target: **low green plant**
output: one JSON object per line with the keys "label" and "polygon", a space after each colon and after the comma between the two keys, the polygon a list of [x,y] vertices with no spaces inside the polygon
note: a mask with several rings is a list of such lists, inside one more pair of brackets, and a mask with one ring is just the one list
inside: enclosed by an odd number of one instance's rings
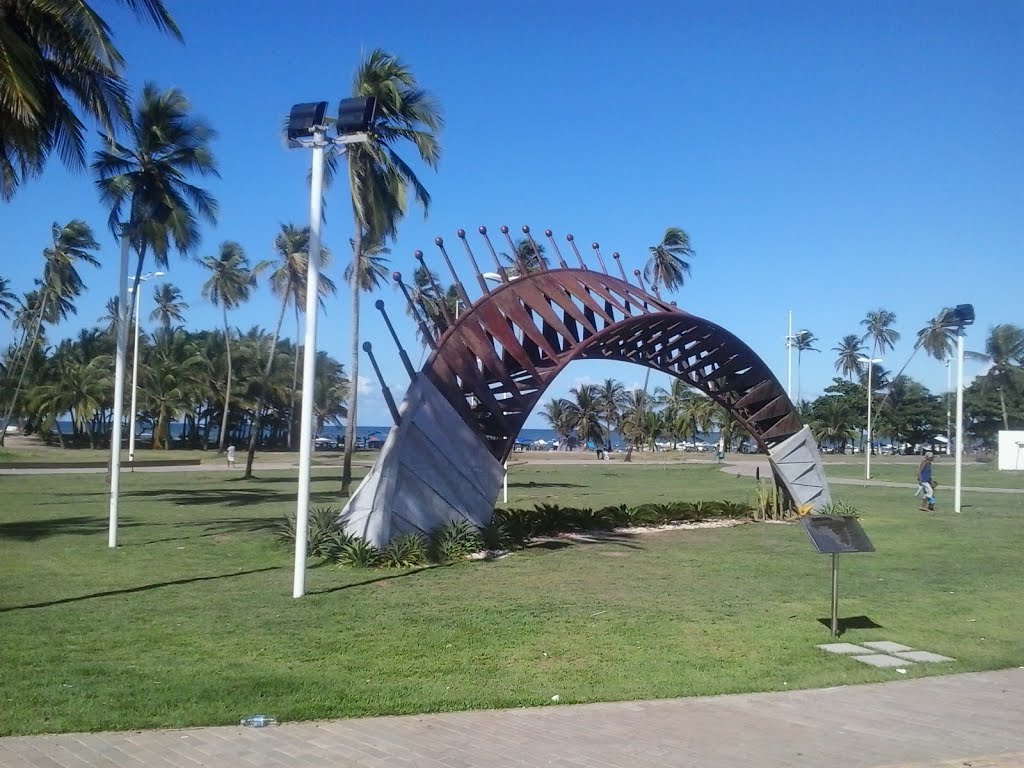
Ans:
{"label": "low green plant", "polygon": [[701,522],[720,514],[721,509],[716,502],[700,501],[687,504],[686,520],[693,522]]}
{"label": "low green plant", "polygon": [[439,564],[448,565],[463,559],[470,554],[479,550],[481,545],[479,533],[475,527],[465,520],[451,520],[434,532],[432,537],[431,548],[432,559]]}
{"label": "low green plant", "polygon": [[396,537],[389,542],[381,554],[380,564],[386,567],[397,568],[410,568],[425,565],[428,561],[428,545],[426,539],[418,533],[410,532]]}
{"label": "low green plant", "polygon": [[819,507],[814,514],[824,515],[843,516],[859,518],[860,514],[859,509],[847,501],[839,500],[835,500]]}
{"label": "low green plant", "polygon": [[622,516],[618,522],[623,527],[627,527],[631,528],[649,526],[657,524],[658,519],[649,505],[643,505],[636,507],[626,507],[624,504],[621,508]]}
{"label": "low green plant", "polygon": [[609,530],[615,527],[615,517],[604,509],[594,510],[590,508],[569,508],[564,510],[564,522],[569,531],[586,531]]}
{"label": "low green plant", "polygon": [[533,511],[519,508],[511,508],[507,509],[495,509],[492,518],[491,525],[499,525],[512,543],[520,545],[524,544],[533,536],[534,515]]}
{"label": "low green plant", "polygon": [[[343,536],[338,520],[340,513],[334,506],[319,506],[309,509],[307,533],[307,555],[313,557],[321,557],[332,559]],[[293,548],[296,542],[297,522],[295,513],[292,511],[285,515],[277,524],[275,534],[280,541]]]}
{"label": "low green plant", "polygon": [[382,560],[382,552],[372,544],[364,539],[354,536],[345,536],[337,551],[336,561],[341,565],[360,568],[372,568],[378,566]]}
{"label": "low green plant", "polygon": [[684,505],[678,502],[671,502],[667,503],[649,503],[641,505],[637,508],[638,515],[646,520],[648,524],[666,525],[685,519],[686,511]]}
{"label": "low green plant", "polygon": [[781,520],[783,516],[783,506],[782,495],[774,479],[759,479],[755,486],[755,520]]}
{"label": "low green plant", "polygon": [[721,517],[732,519],[741,519],[751,517],[755,510],[753,506],[746,502],[724,501],[715,502],[718,512]]}
{"label": "low green plant", "polygon": [[512,547],[516,543],[504,523],[493,519],[488,525],[484,526],[479,529],[479,539],[485,549],[490,550],[506,550]]}

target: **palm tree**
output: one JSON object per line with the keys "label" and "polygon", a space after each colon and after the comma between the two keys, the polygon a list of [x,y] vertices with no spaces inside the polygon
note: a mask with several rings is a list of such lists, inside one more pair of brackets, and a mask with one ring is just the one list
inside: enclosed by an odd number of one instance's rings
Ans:
{"label": "palm tree", "polygon": [[350,377],[353,383],[349,406],[342,480],[342,495],[348,495],[351,483],[351,465],[355,439],[360,346],[359,317],[360,295],[364,281],[363,274],[372,267],[365,259],[363,241],[379,244],[396,236],[398,223],[407,212],[407,191],[411,188],[416,199],[426,214],[431,197],[413,169],[399,155],[395,148],[412,145],[421,161],[435,169],[441,156],[437,134],[443,123],[439,108],[429,92],[420,87],[413,72],[396,57],[380,49],[374,49],[367,54],[356,71],[352,96],[376,98],[376,113],[369,130],[370,142],[349,145],[346,152],[348,176],[354,219],[353,257],[355,278],[350,281],[352,322]]}
{"label": "palm tree", "polygon": [[[122,75],[125,62],[113,42],[111,28],[87,2],[55,2],[48,0],[18,0],[0,4],[0,198],[10,200],[23,180],[41,173],[50,154],[56,149],[65,165],[76,170],[85,166],[85,117],[91,118],[108,134],[114,133],[127,111],[126,87]],[[159,29],[181,40],[180,32],[160,0],[119,0],[120,4],[130,7],[140,19],[148,19]]]}
{"label": "palm tree", "polygon": [[326,352],[318,351],[315,363],[315,373],[313,407],[313,412],[316,423],[316,431],[318,435],[328,421],[332,421],[340,426],[342,418],[347,415],[347,402],[350,392],[350,383],[344,372],[342,364],[330,358]]}
{"label": "palm tree", "polygon": [[[281,302],[278,318],[269,346],[269,352],[259,385],[253,425],[249,439],[244,479],[252,478],[252,466],[262,427],[262,413],[273,368],[281,328],[288,304],[291,300],[298,306],[305,306],[306,284],[310,232],[308,227],[298,228],[293,225],[281,224],[281,230],[274,240],[278,259],[269,279],[273,293],[278,296]],[[321,296],[334,291],[334,285],[330,280],[322,278],[318,287]],[[318,258],[322,270],[329,264],[329,252],[322,248]],[[274,262],[262,262],[254,267],[258,271],[274,266]],[[297,369],[293,367],[293,383],[297,377]]]}
{"label": "palm tree", "polygon": [[557,434],[560,442],[564,440],[572,431],[572,415],[570,411],[570,402],[564,398],[554,398],[546,403],[542,409],[540,414]]}
{"label": "palm tree", "polygon": [[599,446],[604,444],[606,434],[600,420],[603,414],[603,406],[600,396],[600,389],[594,385],[582,385],[575,388],[569,389],[573,399],[567,401],[566,407],[568,415],[568,421],[579,440],[583,442],[591,442]]}
{"label": "palm tree", "polygon": [[997,389],[999,398],[1004,430],[1009,430],[1009,421],[1004,389],[1015,387],[1014,378],[1024,364],[1024,328],[1011,324],[1000,324],[991,328],[986,339],[984,352],[967,352],[966,357],[990,364],[989,369],[985,375]]}
{"label": "palm tree", "polygon": [[519,238],[514,245],[514,252],[510,254],[503,252],[500,255],[503,260],[510,265],[505,271],[509,277],[518,276],[524,271],[528,274],[539,271],[542,267],[546,268],[549,264],[549,260],[545,253],[544,245],[527,238]]}
{"label": "palm tree", "polygon": [[172,284],[168,283],[163,283],[154,288],[154,298],[155,306],[149,316],[150,321],[158,322],[164,331],[169,331],[173,324],[184,324],[185,320],[184,311],[188,309],[189,305],[183,301],[181,290]]}
{"label": "palm tree", "polygon": [[614,426],[618,423],[621,410],[625,404],[626,396],[625,386],[620,382],[610,378],[604,380],[602,384],[598,386],[597,397],[601,416],[605,419],[607,440],[606,447],[609,452],[612,448],[611,439]]}
{"label": "palm tree", "polygon": [[901,334],[891,327],[896,319],[895,313],[885,309],[880,309],[868,312],[866,317],[860,323],[868,329],[861,338],[862,343],[871,337],[873,344],[873,352],[872,357],[877,357],[894,348],[895,343],[900,339]]}
{"label": "palm tree", "polygon": [[922,349],[931,357],[941,362],[948,360],[952,357],[956,347],[956,329],[944,323],[947,315],[951,310],[945,307],[936,317],[928,321],[925,327],[918,331],[914,350]]}
{"label": "palm tree", "polygon": [[135,285],[139,284],[147,251],[152,251],[157,266],[166,267],[169,250],[173,246],[182,256],[192,252],[199,244],[198,216],[215,225],[218,211],[217,202],[210,193],[186,180],[192,175],[220,177],[209,144],[216,134],[205,122],[191,115],[191,105],[182,92],[174,88],[161,92],[153,83],[146,83],[128,119],[129,142],[121,144],[110,131],[102,134],[105,148],[95,153],[92,165],[101,201],[110,207],[109,226],[115,234],[129,237],[138,256]]}
{"label": "palm tree", "polygon": [[861,375],[863,365],[860,361],[864,354],[864,349],[861,337],[854,334],[845,335],[837,347],[833,347],[832,351],[838,353],[835,365],[836,370],[852,381],[854,375]]}
{"label": "palm tree", "polygon": [[627,452],[624,460],[629,463],[634,448],[644,440],[645,435],[644,422],[647,413],[651,411],[653,402],[650,395],[644,389],[627,390],[620,418],[619,430],[627,444]]}
{"label": "palm tree", "polygon": [[[147,410],[156,418],[153,433],[153,449],[167,449],[169,445],[169,427],[173,420],[186,409],[190,408],[196,394],[202,387],[203,372],[207,364],[189,334],[181,328],[165,331],[158,331],[149,358],[141,368],[140,387],[142,398]],[[118,425],[113,426],[113,435],[117,433]]]}
{"label": "palm tree", "polygon": [[801,373],[802,351],[812,351],[819,352],[821,351],[812,345],[819,339],[810,331],[805,329],[797,332],[794,336],[793,345],[798,353],[798,379],[797,402],[801,402]]}
{"label": "palm tree", "polygon": [[[38,305],[35,311],[34,328],[24,351],[25,359],[18,381],[3,420],[4,425],[9,423],[16,406],[30,358],[40,334],[43,322],[54,323],[75,312],[73,301],[85,287],[77,268],[79,262],[99,267],[99,263],[92,253],[100,247],[93,235],[91,228],[81,220],[73,220],[62,226],[54,223],[51,228],[52,245],[44,250],[43,279],[39,282]],[[4,445],[4,434],[0,432],[0,446]]]}
{"label": "palm tree", "polygon": [[0,316],[6,319],[10,319],[12,311],[15,311],[17,304],[17,297],[15,293],[10,290],[10,280],[0,277]]}
{"label": "palm tree", "polygon": [[222,309],[227,368],[222,421],[220,430],[218,453],[225,450],[230,407],[232,379],[231,333],[228,321],[228,310],[235,308],[249,299],[250,290],[256,287],[256,276],[250,267],[241,245],[233,241],[226,241],[221,244],[218,257],[206,256],[200,263],[212,273],[203,286],[202,295],[214,305]]}
{"label": "palm tree", "polygon": [[668,291],[674,291],[683,286],[685,279],[690,273],[690,264],[688,260],[694,257],[695,253],[690,243],[689,237],[685,231],[678,227],[668,227],[660,243],[649,247],[650,257],[644,269],[644,276],[650,283],[659,285]]}

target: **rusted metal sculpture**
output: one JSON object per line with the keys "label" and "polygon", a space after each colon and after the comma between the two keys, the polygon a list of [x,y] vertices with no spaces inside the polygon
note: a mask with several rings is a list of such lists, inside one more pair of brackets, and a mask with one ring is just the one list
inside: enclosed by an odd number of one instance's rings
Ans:
{"label": "rusted metal sculpture", "polygon": [[[451,263],[441,237],[435,241],[450,272],[462,307],[456,320],[444,306],[439,307],[441,334],[432,333],[427,308],[414,301],[398,273],[394,275],[405,293],[431,355],[413,382],[400,409],[402,424],[393,430],[377,465],[352,498],[344,513],[347,529],[381,544],[406,529],[426,531],[456,516],[486,524],[496,499],[501,470],[525,421],[553,380],[572,360],[615,360],[634,363],[680,378],[726,408],[747,429],[761,450],[770,454],[777,477],[795,503],[818,505],[830,499],[817,449],[784,390],[770,370],[747,345],[719,325],[686,312],[646,291],[637,269],[638,286],[628,282],[619,253],[612,253],[620,278],[608,274],[598,243],[591,244],[602,271],[588,270],[572,235],[566,237],[580,267],[568,267],[550,230],[545,232],[560,267],[548,268],[539,257],[532,266],[520,258],[505,226],[501,228],[516,262],[510,269],[501,263],[484,227],[479,229],[498,271],[482,274],[463,230],[458,231],[482,292],[472,301]],[[420,411],[429,414],[403,438],[401,433]],[[535,256],[539,251],[528,227],[522,230]],[[473,485],[469,499],[459,498],[459,486]],[[436,454],[438,462],[424,464],[423,452]],[[447,472],[463,476],[452,483],[441,479]],[[425,265],[423,253],[416,252],[417,261]],[[464,470],[473,464],[472,478]],[[479,458],[484,450],[491,461]]]}

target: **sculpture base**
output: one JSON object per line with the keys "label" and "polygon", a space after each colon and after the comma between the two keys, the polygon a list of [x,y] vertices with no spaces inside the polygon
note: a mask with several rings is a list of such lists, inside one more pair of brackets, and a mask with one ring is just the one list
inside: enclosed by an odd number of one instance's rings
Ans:
{"label": "sculpture base", "polygon": [[502,465],[491,456],[483,442],[425,376],[417,374],[408,389],[400,408],[401,423],[390,432],[374,465],[343,509],[340,520],[346,533],[357,536],[378,547],[383,547],[396,536],[409,532],[427,535],[451,520],[465,520],[478,527],[489,524],[500,491],[504,472]]}
{"label": "sculpture base", "polygon": [[801,430],[769,451],[769,458],[774,472],[779,481],[785,488],[795,505],[812,504],[815,511],[831,502],[831,496],[817,444],[809,428],[805,426]]}

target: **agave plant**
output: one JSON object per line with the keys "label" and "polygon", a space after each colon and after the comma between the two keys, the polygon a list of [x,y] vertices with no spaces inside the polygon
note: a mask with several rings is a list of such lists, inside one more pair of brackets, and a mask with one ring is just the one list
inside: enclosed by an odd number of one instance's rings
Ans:
{"label": "agave plant", "polygon": [[362,568],[372,568],[378,566],[382,560],[382,552],[372,544],[364,539],[354,536],[346,536],[337,552],[336,561],[341,565]]}
{"label": "agave plant", "polygon": [[432,560],[444,565],[452,564],[481,549],[478,530],[466,520],[451,520],[434,532],[432,539]]}
{"label": "agave plant", "polygon": [[479,537],[482,544],[485,549],[493,551],[498,550],[506,550],[513,546],[515,541],[508,528],[505,523],[497,521],[492,518],[491,523],[479,529]]}
{"label": "agave plant", "polygon": [[426,564],[428,560],[428,548],[426,540],[419,534],[410,532],[396,537],[389,542],[382,554],[382,564],[387,567],[398,568],[412,568]]}

